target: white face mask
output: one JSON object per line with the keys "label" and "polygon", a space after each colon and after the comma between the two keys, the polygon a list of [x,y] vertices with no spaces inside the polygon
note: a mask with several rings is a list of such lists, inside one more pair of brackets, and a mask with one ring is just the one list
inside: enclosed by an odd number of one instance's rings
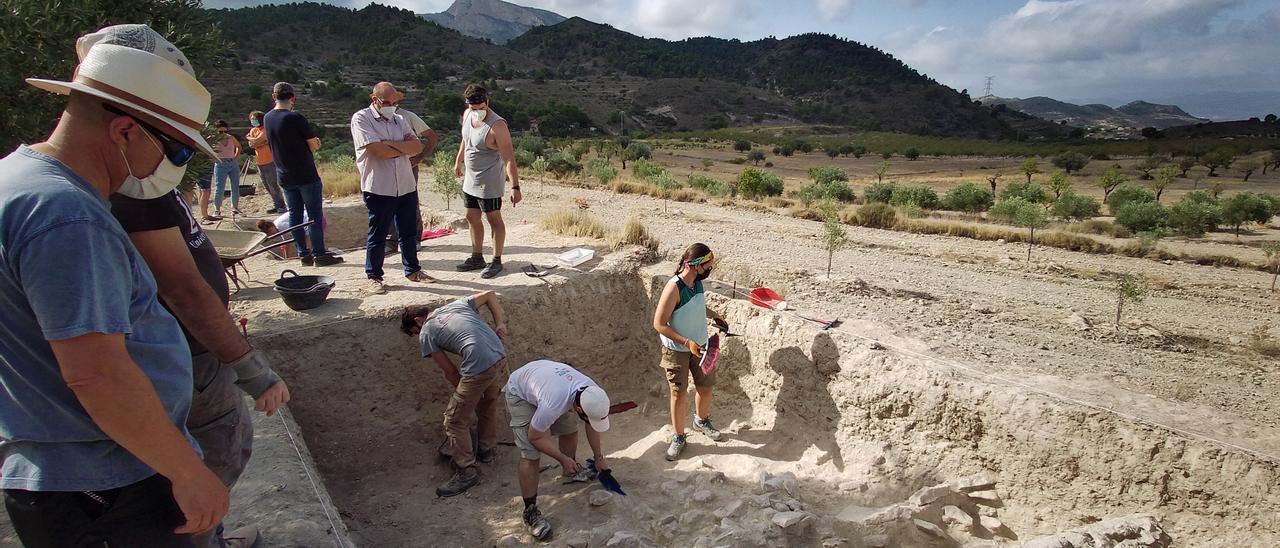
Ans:
{"label": "white face mask", "polygon": [[378,111],[383,118],[390,119],[396,114],[398,106],[378,106]]}
{"label": "white face mask", "polygon": [[481,122],[487,118],[487,109],[474,109],[470,111],[471,120],[475,122]]}
{"label": "white face mask", "polygon": [[[186,166],[176,166],[165,157],[162,158],[155,171],[150,175],[141,179],[132,174],[131,167],[122,149],[121,154],[129,174],[119,189],[114,192],[131,198],[144,200],[158,198],[167,194],[177,187],[185,174]],[[159,146],[149,134],[147,139],[152,140],[153,146]]]}

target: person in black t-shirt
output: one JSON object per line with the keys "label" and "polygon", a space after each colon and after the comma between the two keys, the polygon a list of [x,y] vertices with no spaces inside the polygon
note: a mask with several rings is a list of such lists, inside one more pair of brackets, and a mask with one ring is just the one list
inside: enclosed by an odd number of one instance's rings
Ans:
{"label": "person in black t-shirt", "polygon": [[[160,301],[179,321],[191,349],[194,391],[187,427],[203,449],[205,462],[230,490],[247,464],[252,444],[252,422],[240,390],[255,398],[255,409],[272,415],[289,400],[289,391],[285,383],[271,368],[263,354],[249,345],[228,313],[229,289],[217,251],[176,189],[163,197],[147,200],[135,199],[116,194],[110,198],[113,213],[155,276]],[[216,530],[222,541],[257,538],[257,530],[250,526],[223,534],[220,526]],[[218,542],[211,531],[196,538],[196,546],[236,545]]]}
{"label": "person in black t-shirt", "polygon": [[296,94],[292,85],[286,82],[277,82],[273,88],[273,97],[276,101],[275,108],[266,114],[263,121],[279,182],[289,209],[291,226],[302,224],[304,211],[309,218],[318,221],[305,230],[294,230],[292,234],[303,265],[327,266],[343,262],[342,258],[329,253],[324,244],[322,183],[316,169],[313,151],[320,148],[320,141],[303,115],[292,111],[296,102]]}

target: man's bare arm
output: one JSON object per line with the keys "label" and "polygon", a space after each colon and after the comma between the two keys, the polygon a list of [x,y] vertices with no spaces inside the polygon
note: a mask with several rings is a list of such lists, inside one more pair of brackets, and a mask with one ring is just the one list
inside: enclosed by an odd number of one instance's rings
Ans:
{"label": "man's bare arm", "polygon": [[312,151],[317,151],[321,146],[320,138],[316,137],[307,140],[308,145]]}
{"label": "man's bare arm", "polygon": [[514,153],[512,141],[507,124],[503,121],[499,121],[492,126],[498,150],[505,164],[505,169],[507,177],[513,187],[519,187],[520,184],[517,165]]}

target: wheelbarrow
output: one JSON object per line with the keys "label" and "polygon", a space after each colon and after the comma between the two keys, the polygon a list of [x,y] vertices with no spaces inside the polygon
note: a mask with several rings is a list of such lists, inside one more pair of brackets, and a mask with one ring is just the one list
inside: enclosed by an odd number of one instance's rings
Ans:
{"label": "wheelbarrow", "polygon": [[242,269],[247,280],[248,270],[243,261],[249,258],[290,244],[295,240],[291,238],[263,246],[263,241],[286,237],[295,229],[303,229],[315,222],[307,221],[297,226],[270,236],[260,231],[206,229],[205,233],[214,245],[225,271],[237,290],[242,287],[238,269]]}

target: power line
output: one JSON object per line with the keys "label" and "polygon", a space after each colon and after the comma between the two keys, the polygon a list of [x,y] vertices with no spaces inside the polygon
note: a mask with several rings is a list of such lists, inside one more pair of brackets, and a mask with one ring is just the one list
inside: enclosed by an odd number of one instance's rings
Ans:
{"label": "power line", "polygon": [[985,76],[985,87],[984,96],[993,96],[993,84],[995,77],[993,76]]}

